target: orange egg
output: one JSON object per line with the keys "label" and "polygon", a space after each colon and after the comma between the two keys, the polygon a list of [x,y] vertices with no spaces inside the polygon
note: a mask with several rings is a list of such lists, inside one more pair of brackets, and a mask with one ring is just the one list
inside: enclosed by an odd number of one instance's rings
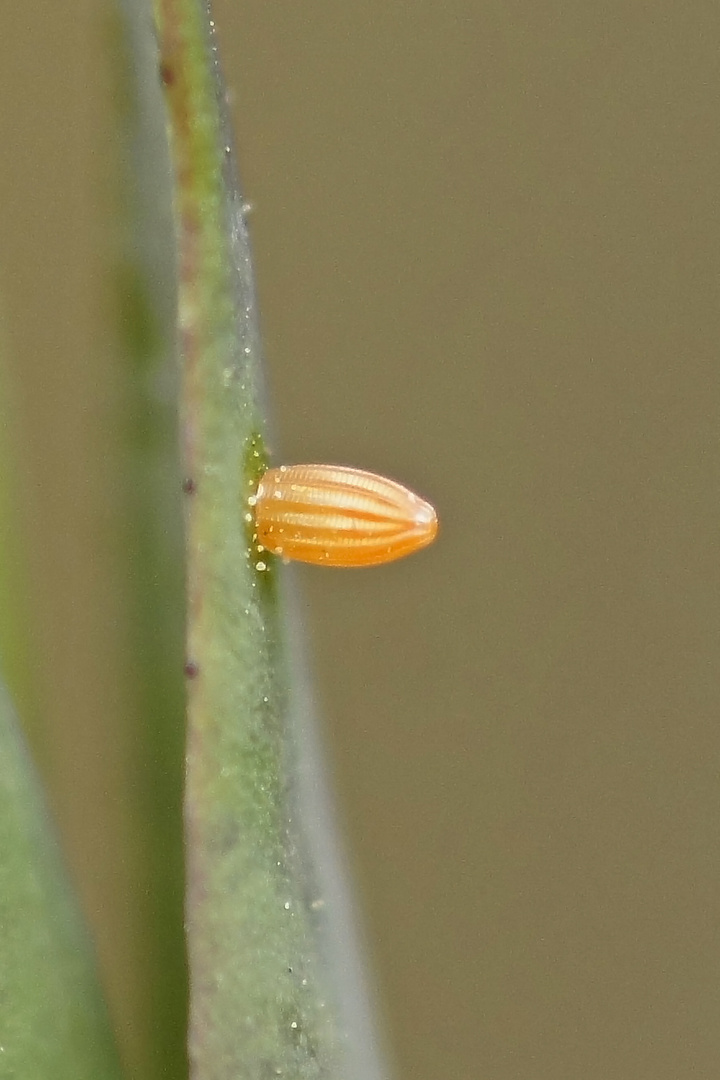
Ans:
{"label": "orange egg", "polygon": [[356,567],[380,564],[405,556],[431,543],[437,533],[437,516],[432,506],[398,483],[367,471],[340,466],[309,464],[272,468],[262,476],[255,496],[250,500],[255,509],[256,538],[259,546],[281,557],[322,565]]}

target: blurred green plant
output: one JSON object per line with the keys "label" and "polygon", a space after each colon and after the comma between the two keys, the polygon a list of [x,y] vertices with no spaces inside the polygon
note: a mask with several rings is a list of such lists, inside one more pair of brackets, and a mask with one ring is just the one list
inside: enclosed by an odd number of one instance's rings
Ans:
{"label": "blurred green plant", "polygon": [[121,1072],[97,978],[90,945],[68,885],[40,791],[4,688],[0,688],[0,932],[0,1077],[46,1080],[119,1080]]}

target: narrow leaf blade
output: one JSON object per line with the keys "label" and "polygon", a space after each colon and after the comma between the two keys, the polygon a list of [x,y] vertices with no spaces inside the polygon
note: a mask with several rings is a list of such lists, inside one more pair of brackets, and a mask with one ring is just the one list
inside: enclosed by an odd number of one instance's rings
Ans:
{"label": "narrow leaf blade", "polygon": [[121,1074],[86,932],[73,900],[35,776],[4,688],[0,688],[0,943],[0,1076],[41,1080],[118,1080]]}

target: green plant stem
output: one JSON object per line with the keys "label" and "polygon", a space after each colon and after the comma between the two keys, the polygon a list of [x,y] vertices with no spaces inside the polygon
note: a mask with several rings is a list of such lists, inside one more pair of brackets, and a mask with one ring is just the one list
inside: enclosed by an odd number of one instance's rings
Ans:
{"label": "green plant stem", "polygon": [[210,23],[206,9],[194,0],[157,0],[156,8],[176,181],[176,208],[180,270],[180,322],[183,352],[182,426],[187,476],[188,612],[188,740],[185,802],[188,888],[186,912],[190,976],[190,1059],[192,1080],[237,1080],[241,1077],[341,1077],[339,1019],[328,994],[315,926],[319,904],[297,850],[288,799],[290,769],[285,664],[280,646],[275,567],[254,549],[247,501],[264,463],[258,395],[260,355],[248,241],[241,196],[235,184]]}

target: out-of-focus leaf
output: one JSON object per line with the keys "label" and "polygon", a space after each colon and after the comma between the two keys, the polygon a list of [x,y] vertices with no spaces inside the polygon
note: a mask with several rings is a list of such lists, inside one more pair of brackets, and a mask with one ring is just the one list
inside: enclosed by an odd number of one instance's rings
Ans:
{"label": "out-of-focus leaf", "polygon": [[0,929],[0,1077],[21,1080],[118,1080],[121,1075],[88,941],[67,882],[36,779],[4,688],[0,688]]}
{"label": "out-of-focus leaf", "polygon": [[133,765],[131,786],[125,793],[135,855],[133,890],[138,941],[136,981],[134,1067],[143,1080],[186,1076],[187,975],[183,920],[184,885],[182,819],[185,708],[183,676],[185,603],[182,502],[178,430],[177,291],[171,169],[153,12],[149,0],[119,0],[119,18],[115,36],[118,79],[116,89],[120,139],[116,188],[119,206],[117,295],[119,299],[119,385],[124,406],[125,527],[120,541],[126,557],[126,595],[130,622],[131,682],[128,698],[134,708],[128,719],[128,745]]}

